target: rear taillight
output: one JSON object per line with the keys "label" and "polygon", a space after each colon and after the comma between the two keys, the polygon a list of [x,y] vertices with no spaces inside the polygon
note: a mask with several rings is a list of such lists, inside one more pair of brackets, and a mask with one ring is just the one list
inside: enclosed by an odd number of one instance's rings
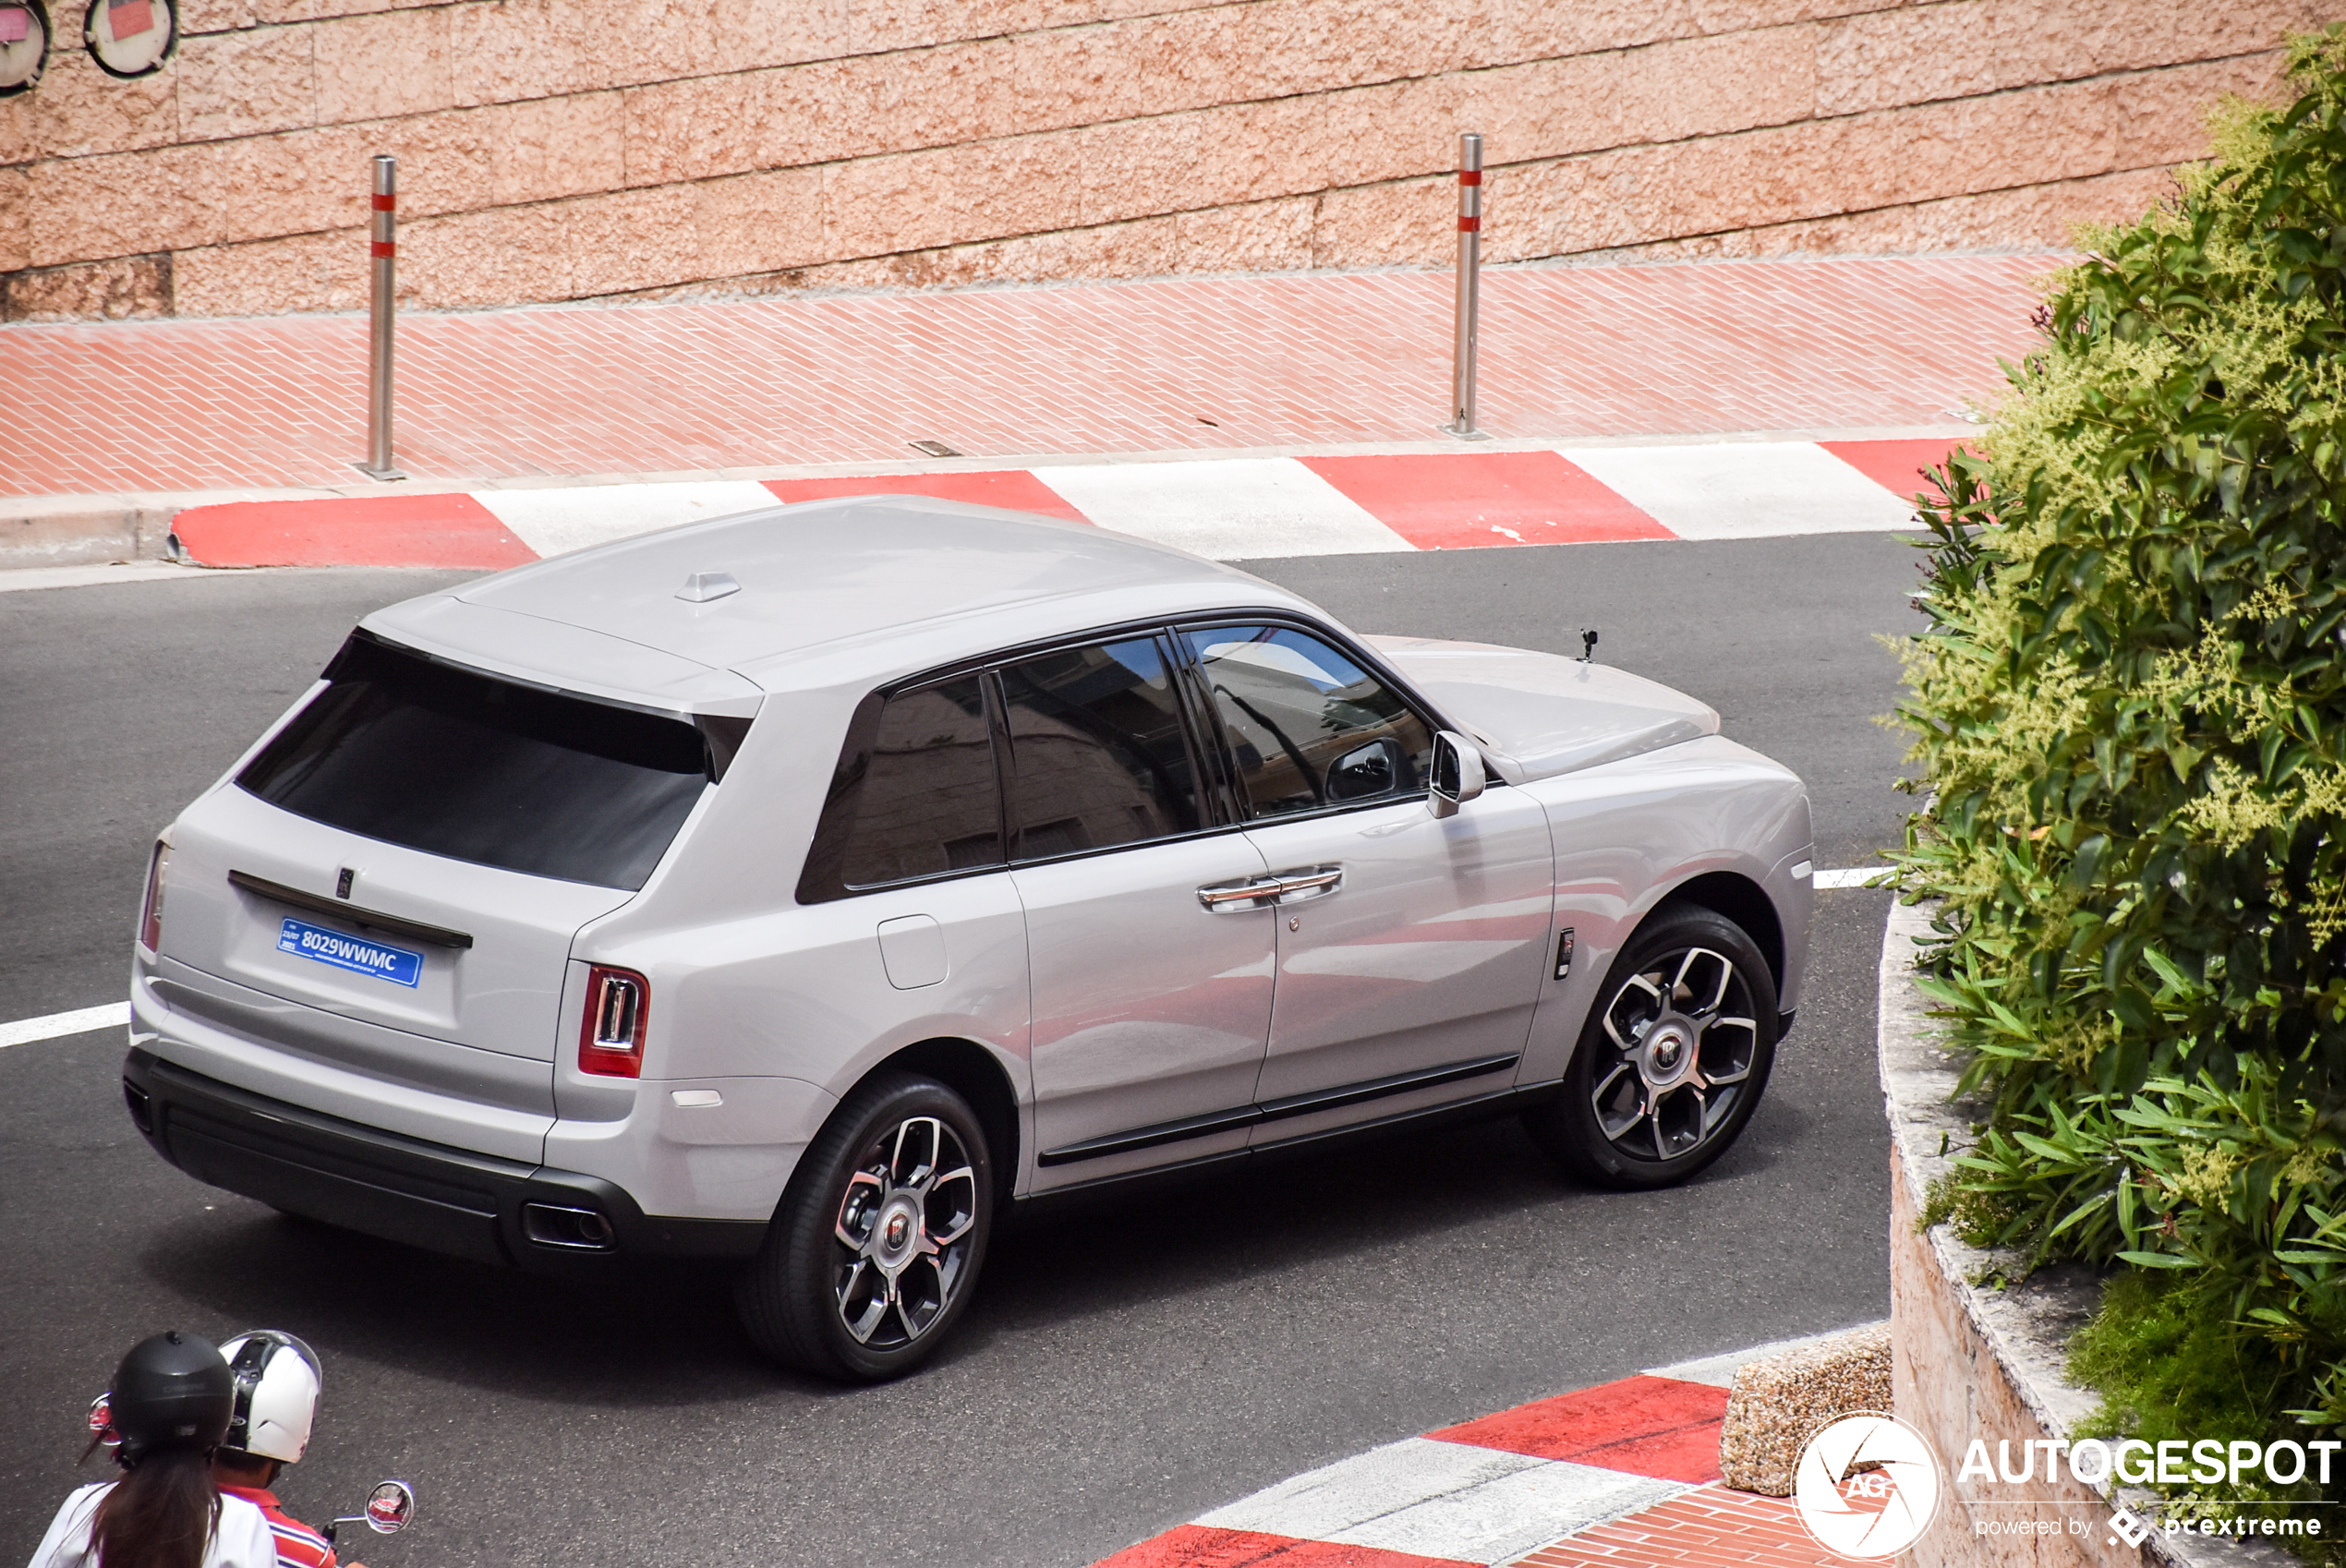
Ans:
{"label": "rear taillight", "polygon": [[153,850],[146,887],[139,935],[139,945],[150,953],[159,952],[164,904],[165,883],[170,851],[168,844],[159,840]]}
{"label": "rear taillight", "polygon": [[594,965],[589,971],[577,1065],[584,1073],[635,1079],[640,1076],[648,1010],[648,983],[641,974],[621,969]]}

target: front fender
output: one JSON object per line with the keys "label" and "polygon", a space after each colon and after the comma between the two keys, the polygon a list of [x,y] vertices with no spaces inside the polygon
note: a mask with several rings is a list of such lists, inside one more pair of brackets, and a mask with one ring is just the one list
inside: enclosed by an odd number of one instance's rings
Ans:
{"label": "front fender", "polygon": [[1526,1085],[1560,1079],[1607,971],[1629,937],[1653,911],[1702,877],[1739,880],[1774,913],[1779,936],[1779,1008],[1786,1013],[1797,1006],[1807,964],[1812,883],[1792,874],[1810,854],[1810,819],[1805,786],[1789,769],[1732,741],[1709,736],[1656,752],[1521,786],[1542,802],[1554,847],[1555,925],[1574,932],[1573,957],[1567,975],[1547,969],[1518,1081]]}

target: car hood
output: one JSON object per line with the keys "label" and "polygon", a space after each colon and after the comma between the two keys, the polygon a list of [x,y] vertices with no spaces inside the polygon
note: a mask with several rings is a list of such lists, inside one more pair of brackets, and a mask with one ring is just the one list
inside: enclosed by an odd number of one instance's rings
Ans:
{"label": "car hood", "polygon": [[1715,710],[1689,696],[1629,672],[1555,655],[1490,645],[1402,637],[1373,636],[1364,639],[1478,742],[1498,776],[1515,784],[1580,769],[1717,732],[1721,722]]}

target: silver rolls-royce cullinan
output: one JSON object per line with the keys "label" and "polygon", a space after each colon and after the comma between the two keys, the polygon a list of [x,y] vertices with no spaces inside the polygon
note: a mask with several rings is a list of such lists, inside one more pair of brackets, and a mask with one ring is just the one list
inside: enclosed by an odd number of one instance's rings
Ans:
{"label": "silver rolls-royce cullinan", "polygon": [[736,1256],[740,1315],[761,1348],[799,1367],[850,1381],[892,1377],[932,1352],[971,1298],[995,1223],[1011,1205],[1425,1117],[1519,1112],[1541,1145],[1586,1180],[1635,1188],[1681,1181],[1722,1154],[1753,1115],[1798,995],[1811,903],[1809,806],[1796,776],[1726,738],[1705,705],[1617,669],[1504,646],[1357,635],[1303,599],[1236,569],[1091,527],[915,497],[818,501],[688,525],[511,570],[369,615],[308,692],[156,844],[137,944],[126,1093],[136,1125],[165,1158],[201,1180],[337,1225],[493,1262],[575,1268],[635,1255]]}

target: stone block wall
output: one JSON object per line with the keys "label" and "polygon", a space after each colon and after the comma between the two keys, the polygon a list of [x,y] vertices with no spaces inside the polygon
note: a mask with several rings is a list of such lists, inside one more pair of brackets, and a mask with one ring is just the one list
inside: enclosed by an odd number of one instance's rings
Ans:
{"label": "stone block wall", "polygon": [[364,301],[367,158],[381,151],[401,158],[403,298],[438,308],[630,296],[1439,264],[1451,254],[1455,134],[1481,130],[1489,152],[1485,255],[1498,260],[1611,253],[1736,255],[2060,245],[2074,223],[2132,216],[2165,189],[2167,168],[2205,151],[2204,108],[2222,93],[2271,94],[2285,35],[2346,17],[2342,0],[181,0],[182,42],[162,72],[128,82],[103,76],[70,36],[33,90],[0,101],[0,317],[19,320],[350,309]]}

